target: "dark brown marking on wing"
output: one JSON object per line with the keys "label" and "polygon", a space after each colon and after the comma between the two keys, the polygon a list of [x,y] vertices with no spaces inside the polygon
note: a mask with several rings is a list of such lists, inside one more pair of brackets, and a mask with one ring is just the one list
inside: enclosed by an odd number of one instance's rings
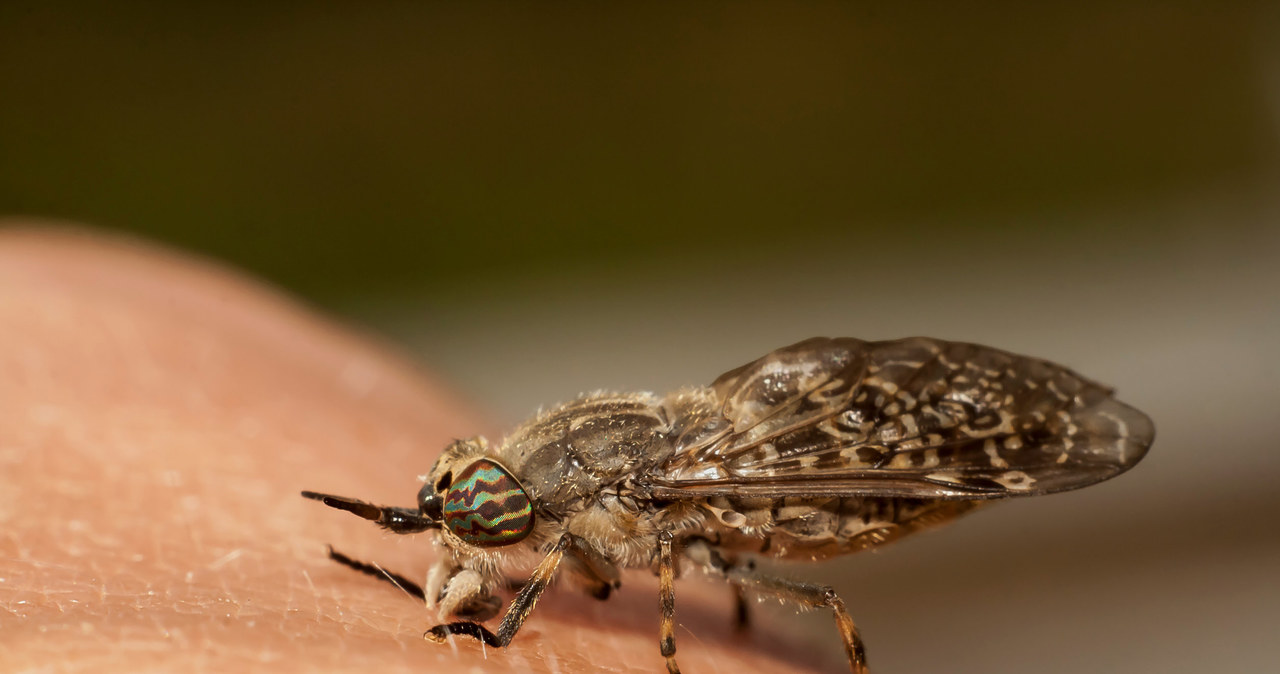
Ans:
{"label": "dark brown marking on wing", "polygon": [[1155,431],[1145,415],[1113,398],[1110,390],[1053,363],[976,345],[921,338],[867,343],[856,339],[814,339],[781,349],[718,378],[712,387],[723,402],[720,425],[731,425],[732,431],[676,447],[675,453],[644,480],[655,495],[673,498],[748,490],[753,494],[895,494],[933,498],[991,498],[1061,491],[1085,486],[1119,474],[1141,460]]}

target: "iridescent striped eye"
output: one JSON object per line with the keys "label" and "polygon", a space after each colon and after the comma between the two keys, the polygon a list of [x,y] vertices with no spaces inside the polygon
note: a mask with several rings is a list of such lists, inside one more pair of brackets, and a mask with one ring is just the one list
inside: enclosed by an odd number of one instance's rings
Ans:
{"label": "iridescent striped eye", "polygon": [[519,483],[504,467],[489,459],[478,459],[456,475],[445,496],[442,511],[444,525],[453,534],[467,543],[480,547],[495,547],[513,544],[527,537],[532,530],[534,522],[531,501]]}

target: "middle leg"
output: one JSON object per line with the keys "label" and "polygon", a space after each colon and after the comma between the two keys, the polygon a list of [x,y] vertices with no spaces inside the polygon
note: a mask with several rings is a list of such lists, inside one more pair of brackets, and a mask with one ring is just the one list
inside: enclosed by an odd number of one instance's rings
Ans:
{"label": "middle leg", "polygon": [[658,535],[659,549],[659,584],[661,619],[660,626],[660,650],[665,659],[669,674],[681,674],[675,659],[676,647],[674,637],[674,604],[675,600],[674,589],[675,569],[673,549],[674,545],[674,535],[668,531],[663,531]]}

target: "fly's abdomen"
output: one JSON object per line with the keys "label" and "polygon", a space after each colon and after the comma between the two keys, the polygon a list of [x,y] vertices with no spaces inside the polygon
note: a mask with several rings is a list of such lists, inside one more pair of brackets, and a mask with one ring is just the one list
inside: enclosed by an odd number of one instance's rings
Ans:
{"label": "fly's abdomen", "polygon": [[820,559],[859,551],[881,545],[908,533],[947,522],[975,507],[977,502],[892,498],[840,498],[812,499],[792,497],[780,499],[717,497],[707,501],[704,506],[717,520],[724,546],[785,559]]}

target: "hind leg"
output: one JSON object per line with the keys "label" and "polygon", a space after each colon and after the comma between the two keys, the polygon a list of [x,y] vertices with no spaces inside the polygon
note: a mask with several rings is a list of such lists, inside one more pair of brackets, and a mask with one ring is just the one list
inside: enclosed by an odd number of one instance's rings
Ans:
{"label": "hind leg", "polygon": [[843,602],[830,586],[777,577],[757,570],[750,560],[729,560],[717,549],[704,539],[691,539],[685,547],[683,556],[700,565],[710,574],[721,578],[738,588],[771,595],[810,608],[825,608],[831,611],[844,645],[852,674],[867,674],[865,648],[857,629]]}

